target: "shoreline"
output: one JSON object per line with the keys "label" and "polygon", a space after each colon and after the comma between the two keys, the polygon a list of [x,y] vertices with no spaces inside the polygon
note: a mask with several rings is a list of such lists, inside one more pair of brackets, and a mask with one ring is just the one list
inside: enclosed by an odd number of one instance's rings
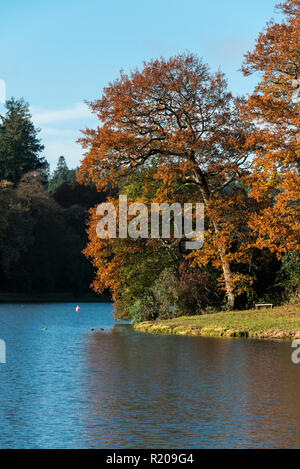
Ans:
{"label": "shoreline", "polygon": [[226,312],[196,316],[188,316],[165,320],[150,321],[133,324],[134,329],[139,332],[157,334],[189,336],[229,338],[242,338],[270,340],[293,340],[300,337],[300,305],[287,305],[276,307],[272,309],[250,310],[230,312]]}
{"label": "shoreline", "polygon": [[89,295],[87,296],[81,295],[76,296],[71,294],[50,294],[38,295],[4,294],[0,294],[0,304],[11,303],[74,303],[110,303],[112,302],[111,298],[107,295],[99,296],[93,296]]}

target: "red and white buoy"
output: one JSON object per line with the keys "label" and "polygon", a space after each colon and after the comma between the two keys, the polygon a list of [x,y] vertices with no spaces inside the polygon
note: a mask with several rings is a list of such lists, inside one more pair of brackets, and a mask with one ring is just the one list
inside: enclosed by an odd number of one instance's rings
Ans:
{"label": "red and white buoy", "polygon": [[78,304],[76,307],[76,312],[79,312],[80,310],[80,308]]}

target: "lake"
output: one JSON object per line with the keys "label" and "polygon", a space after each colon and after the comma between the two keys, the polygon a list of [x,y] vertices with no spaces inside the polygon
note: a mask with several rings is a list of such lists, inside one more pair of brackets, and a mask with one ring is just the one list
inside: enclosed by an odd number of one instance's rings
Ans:
{"label": "lake", "polygon": [[112,304],[90,303],[80,304],[81,312],[75,312],[76,304],[62,303],[42,304],[0,304],[0,338],[6,341],[6,364],[0,364],[0,448],[245,448],[300,448],[300,366],[291,362],[291,344],[262,341],[150,335],[135,332],[129,324],[115,323]]}

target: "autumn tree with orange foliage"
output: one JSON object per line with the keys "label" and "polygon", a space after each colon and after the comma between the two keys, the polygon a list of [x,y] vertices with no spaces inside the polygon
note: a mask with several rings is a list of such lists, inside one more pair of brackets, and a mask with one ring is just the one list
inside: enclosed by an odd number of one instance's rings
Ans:
{"label": "autumn tree with orange foliage", "polygon": [[[191,54],[183,54],[166,60],[162,59],[146,63],[141,71],[136,70],[129,75],[121,73],[120,78],[105,88],[102,98],[89,104],[92,112],[96,114],[100,122],[96,130],[86,129],[81,142],[86,151],[79,176],[81,182],[92,180],[99,189],[117,184],[139,169],[148,167],[155,160],[153,178],[163,182],[155,196],[158,201],[168,201],[173,187],[192,187],[196,189],[196,201],[205,203],[209,240],[205,254],[194,257],[197,264],[212,262],[221,267],[229,306],[234,307],[236,285],[241,279],[241,273],[236,277],[231,267],[238,258],[240,262],[245,254],[245,243],[240,243],[243,252],[233,248],[237,238],[234,226],[227,226],[242,213],[237,209],[244,204],[243,195],[232,189],[247,172],[248,159],[254,145],[253,130],[249,121],[240,119],[241,100],[234,99],[228,90],[224,75],[220,72],[212,74],[199,58]],[[88,250],[96,265],[100,247],[93,237]],[[115,274],[106,269],[106,279],[100,278],[98,287],[109,286]]]}
{"label": "autumn tree with orange foliage", "polygon": [[244,110],[247,119],[251,117],[259,129],[259,144],[255,153],[249,184],[251,188],[250,196],[259,202],[259,208],[252,216],[249,224],[256,237],[256,246],[260,248],[267,248],[279,257],[290,250],[300,250],[300,214],[299,210],[300,188],[299,164],[300,158],[300,139],[299,132],[300,118],[299,114],[300,106],[300,4],[299,0],[287,0],[276,7],[284,14],[282,23],[270,21],[265,29],[259,36],[254,50],[246,54],[243,69],[245,76],[260,71],[263,77],[249,98]]}

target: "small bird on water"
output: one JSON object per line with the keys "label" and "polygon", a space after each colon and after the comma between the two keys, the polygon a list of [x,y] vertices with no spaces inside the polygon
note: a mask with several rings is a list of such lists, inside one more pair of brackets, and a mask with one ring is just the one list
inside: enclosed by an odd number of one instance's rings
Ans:
{"label": "small bird on water", "polygon": [[45,327],[41,329],[44,330],[44,331],[48,329]]}

